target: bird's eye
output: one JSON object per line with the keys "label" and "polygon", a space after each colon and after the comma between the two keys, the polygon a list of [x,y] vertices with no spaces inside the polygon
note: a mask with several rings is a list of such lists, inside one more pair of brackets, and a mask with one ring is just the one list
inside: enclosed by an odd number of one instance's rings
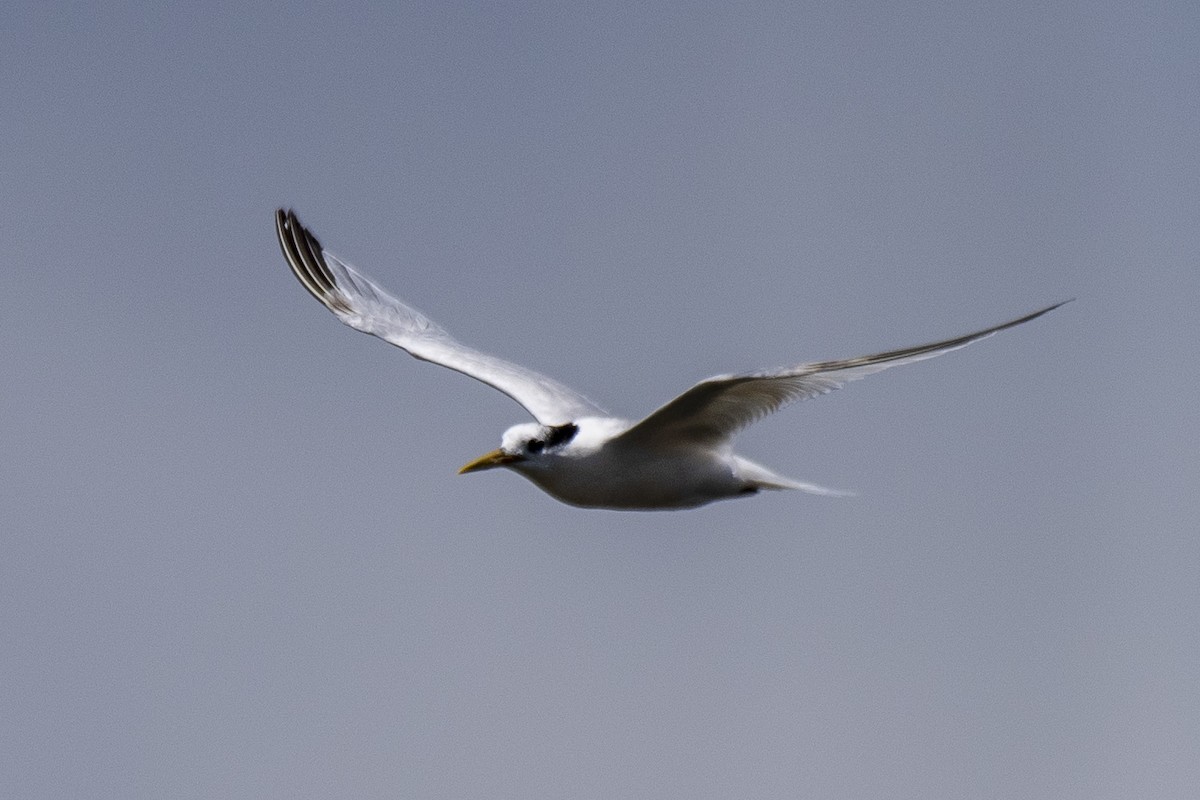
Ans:
{"label": "bird's eye", "polygon": [[526,450],[531,453],[538,453],[542,451],[546,443],[541,440],[535,439],[528,442],[526,446]]}

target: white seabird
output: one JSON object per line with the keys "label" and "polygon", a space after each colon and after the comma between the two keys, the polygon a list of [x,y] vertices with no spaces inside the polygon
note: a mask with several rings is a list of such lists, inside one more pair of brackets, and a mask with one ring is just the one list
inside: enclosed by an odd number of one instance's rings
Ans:
{"label": "white seabird", "polygon": [[517,472],[560,501],[580,507],[645,510],[691,508],[719,500],[752,495],[761,490],[795,489],[817,494],[846,494],[779,475],[732,452],[732,438],[739,430],[790,403],[823,394],[883,369],[932,358],[1044,315],[1068,300],[986,329],[942,341],[848,359],[807,363],[780,369],[707,378],[636,423],[613,417],[580,393],[534,371],[462,345],[426,316],[384,291],[369,278],[322,247],[291,210],[276,211],[277,234],[285,258],[302,285],[346,325],[389,342],[417,358],[453,369],[498,389],[520,403],[537,421],[514,425],[503,433],[500,447],[461,467],[460,475],[502,466]]}

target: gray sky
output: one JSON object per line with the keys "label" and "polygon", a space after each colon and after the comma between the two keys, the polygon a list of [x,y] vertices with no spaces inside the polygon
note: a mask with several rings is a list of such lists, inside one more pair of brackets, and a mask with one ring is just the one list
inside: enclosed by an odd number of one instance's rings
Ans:
{"label": "gray sky", "polygon": [[[1200,779],[1200,520],[1196,354],[1200,339],[1200,13],[1194,3],[640,4],[307,4],[244,12],[234,5],[27,4],[0,21],[0,237],[8,266],[0,307],[0,791],[6,797],[1192,798]],[[770,418],[739,439],[739,451],[786,474],[860,493],[847,500],[778,493],[682,513],[587,512],[559,505],[513,474],[453,475],[526,415],[502,395],[342,327],[290,277],[274,241],[271,213],[291,204],[328,246],[469,342],[542,370],[636,418],[708,374],[859,354],[963,333],[1071,296],[1079,300],[1046,318],[938,360],[889,372]]]}

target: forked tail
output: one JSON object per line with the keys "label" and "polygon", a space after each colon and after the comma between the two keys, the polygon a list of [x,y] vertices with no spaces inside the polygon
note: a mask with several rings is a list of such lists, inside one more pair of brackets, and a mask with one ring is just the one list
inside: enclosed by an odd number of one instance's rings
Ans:
{"label": "forked tail", "polygon": [[796,480],[778,475],[764,467],[739,456],[735,456],[736,468],[739,476],[751,486],[758,489],[777,490],[798,490],[817,495],[845,497],[854,495],[854,493],[820,486],[812,483]]}

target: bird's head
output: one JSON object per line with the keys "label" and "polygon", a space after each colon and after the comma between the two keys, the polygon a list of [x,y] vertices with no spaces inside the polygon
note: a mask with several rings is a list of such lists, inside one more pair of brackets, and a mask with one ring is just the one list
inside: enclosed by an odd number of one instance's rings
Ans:
{"label": "bird's head", "polygon": [[552,462],[571,444],[580,428],[574,423],[551,426],[534,423],[522,423],[511,427],[503,434],[500,448],[487,453],[465,465],[458,472],[463,474],[500,467],[527,469]]}

